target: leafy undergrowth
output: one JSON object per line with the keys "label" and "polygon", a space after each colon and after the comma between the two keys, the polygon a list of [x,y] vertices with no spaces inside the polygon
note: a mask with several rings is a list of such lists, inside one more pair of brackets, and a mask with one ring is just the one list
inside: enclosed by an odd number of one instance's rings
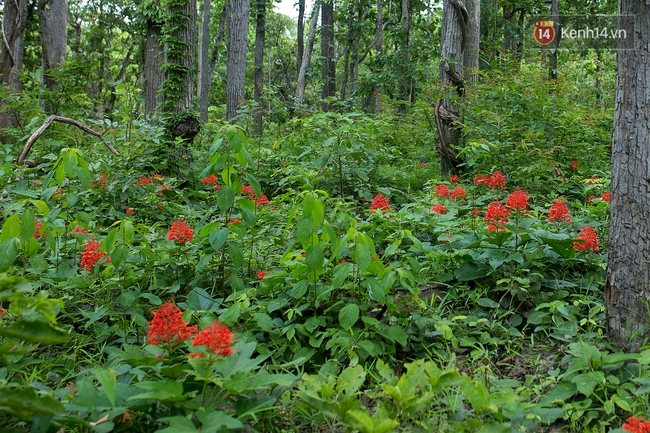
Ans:
{"label": "leafy undergrowth", "polygon": [[[3,180],[0,275],[0,425],[4,431],[189,432],[245,431],[488,432],[624,431],[645,428],[641,417],[649,417],[650,350],[629,354],[613,351],[604,337],[605,316],[602,297],[606,258],[609,204],[608,179],[599,162],[570,160],[543,168],[550,160],[529,161],[538,181],[514,182],[526,176],[518,160],[531,149],[514,145],[511,159],[504,154],[507,133],[515,141],[521,130],[500,131],[498,159],[473,160],[471,174],[441,179],[430,153],[397,144],[417,128],[389,118],[370,120],[365,116],[328,113],[297,120],[282,143],[249,142],[240,127],[206,128],[203,150],[192,149],[193,159],[173,175],[152,156],[152,145],[136,144],[118,160],[108,161],[90,151],[65,148],[41,155],[38,168],[19,167]],[[474,158],[495,145],[473,146]],[[539,155],[558,155],[555,147]],[[482,136],[491,136],[488,121]]]}

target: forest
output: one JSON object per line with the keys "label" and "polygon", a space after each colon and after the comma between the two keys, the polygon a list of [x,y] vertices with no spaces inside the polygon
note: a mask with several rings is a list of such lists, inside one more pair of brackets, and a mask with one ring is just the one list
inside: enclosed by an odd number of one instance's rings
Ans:
{"label": "forest", "polygon": [[338,0],[292,1],[297,19],[277,12],[277,0],[0,0],[0,431],[16,433],[419,432],[511,433],[520,432],[650,433],[650,75],[650,6],[642,0]]}

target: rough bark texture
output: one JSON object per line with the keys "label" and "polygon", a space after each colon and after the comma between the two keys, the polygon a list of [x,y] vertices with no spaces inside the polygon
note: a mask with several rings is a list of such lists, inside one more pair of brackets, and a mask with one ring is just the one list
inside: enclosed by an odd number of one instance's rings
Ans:
{"label": "rough bark texture", "polygon": [[347,85],[350,67],[350,63],[349,63],[352,40],[353,29],[355,25],[355,14],[356,2],[352,1],[349,6],[348,17],[348,26],[346,38],[346,43],[343,55],[344,59],[343,74],[341,82],[341,100],[345,99],[346,95]]}
{"label": "rough bark texture", "polygon": [[334,11],[333,3],[331,0],[323,3],[322,6],[321,45],[321,53],[323,60],[322,79],[323,83],[322,88],[322,94],[323,102],[322,107],[324,111],[330,110],[330,104],[325,99],[334,96],[336,92],[336,65],[334,57],[334,35],[333,31]]}
{"label": "rough bark texture", "polygon": [[463,54],[463,61],[464,79],[467,84],[475,84],[478,75],[479,59],[480,25],[480,0],[466,0],[464,3],[467,10],[468,16],[465,48]]}
{"label": "rough bark texture", "polygon": [[[462,96],[465,87],[462,80],[463,72],[463,53],[466,42],[466,33],[467,13],[462,2],[455,0],[445,0],[443,7],[443,17],[441,33],[441,45],[439,78],[448,96],[443,100],[439,100],[436,106],[435,114],[439,137],[438,150],[441,156],[441,166],[443,173],[458,173],[458,166],[460,162],[457,157],[456,147],[460,144],[460,130],[454,119],[458,119],[459,109],[452,98]],[[450,113],[443,117],[442,113]]]}
{"label": "rough bark texture", "polygon": [[[650,335],[650,318],[647,311],[650,298],[650,148],[650,95],[647,88],[650,77],[650,6],[647,2],[638,0],[619,0],[619,27],[626,30],[628,39],[619,39],[618,66],[612,147],[612,172],[609,246],[605,301],[609,342],[620,349],[627,351],[636,351]],[[623,49],[627,44],[634,44],[635,49]],[[627,22],[626,15],[631,17],[631,22]]]}
{"label": "rough bark texture", "polygon": [[[376,55],[377,61],[380,67],[379,70],[375,70],[375,76],[381,76],[381,67],[383,64],[383,25],[384,27],[383,18],[383,0],[377,0],[376,41]],[[381,81],[378,77],[375,82],[374,92],[375,100],[375,113],[381,113],[382,97]]]}
{"label": "rough bark texture", "polygon": [[304,104],[304,96],[306,84],[306,72],[309,66],[311,52],[313,48],[315,33],[318,21],[319,11],[319,6],[316,2],[313,7],[306,47],[299,72],[296,87],[296,103],[300,104]]}
{"label": "rough bark texture", "polygon": [[296,69],[297,73],[299,73],[302,62],[304,50],[304,26],[305,4],[305,0],[298,0],[298,11],[297,36],[297,48]]}
{"label": "rough bark texture", "polygon": [[555,24],[554,24],[556,35],[554,39],[549,46],[549,78],[554,80],[557,79],[557,64],[558,58],[557,54],[557,49],[559,46],[560,33],[559,18],[560,11],[559,10],[559,0],[552,0],[551,11],[551,18]]}
{"label": "rough bark texture", "polygon": [[[27,21],[27,0],[18,0],[16,1],[5,1],[3,13],[2,28],[0,35],[0,83],[7,83],[11,89],[18,91],[21,89],[21,83],[18,78],[18,74],[23,65],[23,57],[24,49],[23,36]],[[6,142],[5,129],[7,126],[15,124],[15,117],[8,113],[0,113],[0,142]],[[0,109],[4,103],[4,101],[0,101]]]}
{"label": "rough bark texture", "polygon": [[401,15],[400,22],[401,30],[402,46],[400,46],[402,62],[400,74],[402,77],[402,98],[410,102],[415,102],[415,83],[412,75],[411,58],[410,53],[411,37],[412,9],[411,0],[401,0]]}
{"label": "rough bark texture", "polygon": [[226,120],[235,123],[239,108],[245,97],[245,83],[246,61],[247,41],[250,6],[250,1],[231,1],[228,9],[227,30],[227,69],[226,78],[227,84],[226,107]]}
{"label": "rough bark texture", "polygon": [[260,136],[263,131],[263,113],[261,101],[263,90],[263,81],[264,77],[263,64],[263,59],[265,39],[266,15],[266,0],[257,0],[256,5],[256,33],[254,59],[254,99],[256,105],[253,117],[257,128],[257,132]]}
{"label": "rough bark texture", "polygon": [[209,93],[212,75],[211,71],[209,55],[210,37],[210,16],[211,0],[202,0],[202,5],[201,22],[199,28],[198,63],[198,69],[197,73],[199,110],[201,121],[205,123],[208,119]]}
{"label": "rough bark texture", "polygon": [[156,118],[160,113],[160,107],[163,99],[159,89],[164,79],[164,75],[161,68],[164,61],[164,51],[161,42],[161,24],[152,21],[148,21],[146,31],[146,42],[145,55],[144,78],[145,116],[150,120]]}
{"label": "rough bark texture", "polygon": [[[66,59],[67,45],[67,33],[68,5],[67,0],[51,0],[47,1],[41,0],[38,7],[39,25],[39,29],[42,51],[43,84],[48,91],[54,92],[58,89],[55,81],[51,76],[49,72],[61,64]],[[44,100],[44,110],[49,113],[55,111],[54,104],[51,104],[51,97]]]}
{"label": "rough bark texture", "polygon": [[[200,128],[199,120],[194,113],[194,98],[196,94],[195,67],[195,51],[197,35],[196,28],[197,12],[196,1],[189,0],[181,4],[175,4],[168,7],[169,20],[165,25],[169,27],[171,38],[175,44],[182,42],[182,47],[167,47],[167,70],[166,81],[172,81],[165,84],[168,88],[164,104],[167,109],[165,114],[173,116],[168,126],[168,131],[172,137],[179,137],[190,143],[198,133]],[[175,91],[174,87],[180,85],[180,91]]]}

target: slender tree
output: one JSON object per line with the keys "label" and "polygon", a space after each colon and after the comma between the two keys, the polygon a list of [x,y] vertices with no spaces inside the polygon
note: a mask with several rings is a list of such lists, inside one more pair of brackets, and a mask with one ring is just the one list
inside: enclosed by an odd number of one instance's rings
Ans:
{"label": "slender tree", "polygon": [[465,83],[472,84],[476,82],[479,65],[480,26],[480,0],[467,0],[464,2],[468,15],[468,19],[466,25],[466,40],[463,55],[463,66]]}
{"label": "slender tree", "polygon": [[321,54],[323,59],[322,80],[322,94],[323,102],[322,107],[324,111],[328,111],[330,106],[326,99],[335,95],[336,91],[336,66],[335,62],[333,25],[334,21],[334,11],[333,0],[323,2],[322,7],[321,40]]}
{"label": "slender tree", "polygon": [[263,61],[266,27],[266,9],[267,5],[266,0],[256,0],[256,32],[254,58],[254,100],[256,104],[254,115],[253,117],[257,127],[257,133],[261,135],[263,128],[263,112],[261,103],[263,88],[263,80],[264,78]]}
{"label": "slender tree", "polygon": [[250,4],[249,0],[235,0],[229,2],[227,23],[227,64],[226,81],[227,85],[226,104],[226,120],[232,122],[236,122],[239,109],[245,97],[245,83],[247,42]]}
{"label": "slender tree", "polygon": [[[39,0],[37,11],[39,19],[39,30],[42,52],[42,60],[43,82],[45,88],[51,92],[56,92],[57,88],[57,83],[50,72],[65,60],[67,51],[67,35],[68,5],[67,0]],[[56,109],[54,102],[56,97],[49,97],[44,100],[43,107],[47,113],[52,114]]]}
{"label": "slender tree", "polygon": [[299,73],[302,62],[303,55],[304,51],[304,26],[305,4],[305,0],[298,0],[298,9],[297,32],[297,45],[296,68],[296,73]]}
{"label": "slender tree", "polygon": [[198,50],[197,91],[199,106],[200,117],[202,122],[207,122],[208,118],[209,93],[212,75],[212,71],[210,65],[209,53],[210,39],[210,18],[211,0],[202,0],[201,22],[199,28]]}
{"label": "slender tree", "polygon": [[616,94],[612,148],[612,172],[609,244],[605,299],[608,338],[610,343],[624,351],[635,351],[648,342],[650,335],[650,216],[650,185],[648,181],[650,161],[650,94],[648,90],[650,75],[650,5],[644,0],[619,0],[619,29]]}
{"label": "slender tree", "polygon": [[381,113],[382,97],[381,79],[379,78],[381,75],[381,70],[383,66],[383,29],[384,25],[383,14],[383,0],[377,0],[376,36],[376,63],[380,66],[374,71],[377,78],[375,81],[374,93],[375,99],[375,113]]}
{"label": "slender tree", "polygon": [[300,104],[304,104],[304,96],[306,84],[306,73],[309,65],[314,42],[315,34],[318,21],[319,11],[319,3],[314,3],[309,29],[306,47],[299,72],[296,87],[296,103]]}

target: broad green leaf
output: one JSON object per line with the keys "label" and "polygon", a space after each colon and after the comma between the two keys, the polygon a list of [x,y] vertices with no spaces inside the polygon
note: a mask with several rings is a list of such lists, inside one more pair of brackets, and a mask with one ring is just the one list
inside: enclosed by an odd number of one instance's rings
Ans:
{"label": "broad green leaf", "polygon": [[24,387],[17,388],[4,386],[0,388],[0,406],[2,410],[19,419],[26,421],[32,421],[33,417],[38,415],[49,416],[55,416],[64,414],[66,410],[60,402],[51,396],[47,395],[38,395],[34,388]]}
{"label": "broad green leaf", "polygon": [[47,344],[61,344],[68,341],[69,336],[66,331],[44,322],[21,320],[9,326],[0,327],[0,336],[17,339],[24,342]]}
{"label": "broad green leaf", "polygon": [[318,245],[313,245],[308,248],[306,252],[305,263],[310,270],[317,270],[323,268],[324,254],[323,249]]}
{"label": "broad green leaf", "polygon": [[231,207],[232,207],[235,201],[235,189],[231,186],[224,186],[217,194],[217,204],[220,210],[225,212]]}
{"label": "broad green leaf", "polygon": [[[120,243],[113,251],[110,255],[111,260],[110,263],[117,269],[119,269],[125,261],[127,259],[129,250],[128,246],[121,244]],[[104,261],[101,259],[100,263]]]}
{"label": "broad green leaf", "polygon": [[407,342],[408,335],[400,325],[393,325],[387,331],[393,340],[399,343],[403,346],[406,346]]}
{"label": "broad green leaf", "polygon": [[357,243],[355,250],[355,262],[359,268],[360,271],[364,271],[370,263],[370,250],[368,245],[361,243]]}
{"label": "broad green leaf", "polygon": [[332,287],[334,289],[340,288],[349,275],[352,269],[352,263],[343,263],[345,264],[340,264],[335,267],[333,272]]}
{"label": "broad green leaf", "polygon": [[117,239],[118,231],[117,227],[111,229],[104,240],[102,246],[102,251],[111,251],[113,248]]}
{"label": "broad green leaf", "polygon": [[366,373],[364,369],[361,365],[357,364],[356,366],[347,368],[342,371],[338,378],[337,385],[337,390],[342,392],[349,398],[359,391],[364,382],[366,377]]}
{"label": "broad green leaf", "polygon": [[244,253],[239,246],[233,243],[228,243],[228,253],[230,258],[235,266],[238,267],[242,266],[244,262]]}
{"label": "broad green leaf", "polygon": [[9,239],[19,236],[21,228],[21,222],[20,215],[16,214],[13,214],[6,219],[3,224],[2,230],[0,236],[0,241],[4,243]]}
{"label": "broad green leaf", "polygon": [[21,223],[20,238],[23,243],[27,243],[30,239],[34,237],[36,228],[35,222],[35,218],[33,213],[30,209],[26,209],[23,214],[21,218]]}
{"label": "broad green leaf", "polygon": [[112,408],[116,406],[116,375],[114,370],[110,368],[100,368],[95,370],[94,369],[94,374],[97,379],[103,387],[103,392],[106,396],[111,404]]}
{"label": "broad green leaf", "polygon": [[68,205],[69,208],[72,208],[78,201],[78,196],[77,194],[73,192],[69,192],[66,196],[66,201]]}
{"label": "broad green leaf", "polygon": [[223,411],[219,411],[211,409],[203,411],[197,411],[196,415],[198,419],[202,424],[201,429],[201,433],[215,433],[223,431],[222,427],[226,427],[227,429],[234,430],[243,429],[244,426],[242,422],[237,419],[233,418]]}
{"label": "broad green leaf", "polygon": [[359,308],[355,303],[350,303],[343,307],[339,312],[339,322],[342,328],[346,329],[350,329],[357,321],[359,317]]}
{"label": "broad green leaf", "polygon": [[477,304],[484,307],[491,308],[499,308],[500,305],[496,302],[488,298],[480,298],[477,300]]}
{"label": "broad green leaf", "polygon": [[230,232],[228,228],[223,228],[219,230],[213,230],[209,235],[209,242],[212,247],[216,252],[220,251],[227,239]]}
{"label": "broad green leaf", "polygon": [[251,186],[256,197],[260,197],[261,195],[261,186],[258,181],[254,176],[249,173],[245,173],[245,177],[250,186]]}
{"label": "broad green leaf", "polygon": [[294,285],[290,292],[291,296],[296,299],[298,299],[302,298],[307,291],[308,289],[308,281],[305,279],[301,279],[295,284]]}
{"label": "broad green leaf", "polygon": [[123,222],[122,220],[122,232],[124,240],[127,244],[131,242],[134,236],[134,228],[133,224],[129,221],[128,220],[124,220]]}
{"label": "broad green leaf", "polygon": [[259,328],[267,332],[274,328],[275,326],[273,321],[269,315],[265,313],[255,313],[254,315],[253,313],[253,318],[256,322]]}
{"label": "broad green leaf", "polygon": [[159,421],[168,422],[169,426],[165,428],[157,430],[157,433],[199,433],[200,431],[194,425],[191,420],[185,417],[179,416],[175,416],[173,417],[168,417],[160,418]]}

